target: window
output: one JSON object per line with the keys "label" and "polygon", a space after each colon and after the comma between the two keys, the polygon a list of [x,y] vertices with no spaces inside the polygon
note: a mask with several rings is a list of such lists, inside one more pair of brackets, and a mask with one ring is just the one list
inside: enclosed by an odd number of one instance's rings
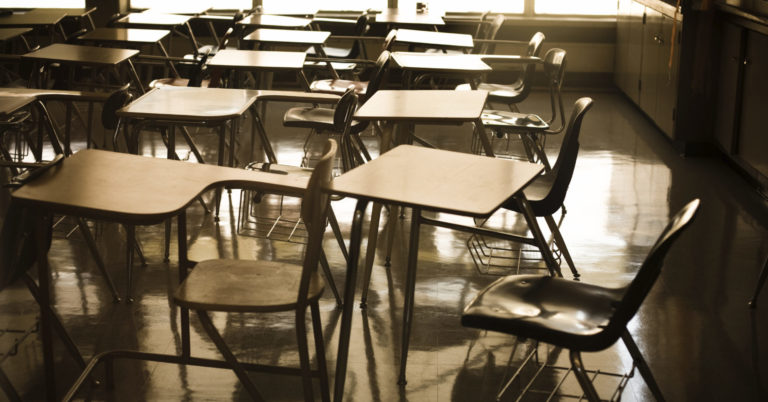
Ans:
{"label": "window", "polygon": [[362,11],[370,8],[379,10],[387,8],[387,0],[329,0],[319,1],[305,1],[295,0],[291,1],[281,0],[262,0],[263,9],[267,13],[300,14],[314,14],[318,9],[329,10],[337,10],[341,11],[348,10],[355,10]]}
{"label": "window", "polygon": [[572,15],[615,15],[617,11],[617,0],[590,0],[584,1],[562,0],[535,0],[534,10],[535,14],[549,14]]}
{"label": "window", "polygon": [[211,7],[217,9],[247,10],[253,7],[253,0],[182,0],[167,0],[159,3],[157,0],[130,0],[130,8],[135,9],[146,9],[155,7],[155,8],[172,10],[174,3],[181,4],[185,6],[197,7],[198,5],[204,7]]}
{"label": "window", "polygon": [[0,3],[0,7],[7,8],[20,8],[24,9],[29,8],[85,8],[85,0],[2,0]]}
{"label": "window", "polygon": [[[478,12],[492,11],[496,13],[523,13],[525,0],[431,0],[418,0],[427,4],[429,11],[444,12]],[[399,8],[407,10],[415,10],[417,0],[398,0]]]}

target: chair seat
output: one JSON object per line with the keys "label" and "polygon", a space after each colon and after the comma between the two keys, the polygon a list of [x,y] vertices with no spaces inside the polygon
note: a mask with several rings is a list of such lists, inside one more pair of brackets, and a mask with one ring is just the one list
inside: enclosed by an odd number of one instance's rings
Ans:
{"label": "chair seat", "polygon": [[[326,56],[332,58],[350,58],[352,50],[352,47],[328,47],[324,46],[323,50]],[[316,52],[315,52],[313,47],[306,51],[308,56],[317,56]]]}
{"label": "chair seat", "polygon": [[484,110],[481,116],[482,121],[484,126],[493,130],[509,133],[537,133],[549,129],[549,124],[537,115],[497,110]]}
{"label": "chair seat", "polygon": [[[334,70],[338,72],[347,72],[355,70],[357,68],[357,64],[353,63],[339,62],[331,62],[331,65]],[[304,68],[317,69],[327,69],[327,64],[323,61],[306,61],[304,64]]]}
{"label": "chair seat", "polygon": [[[184,87],[189,86],[189,79],[185,78],[178,78],[169,77],[163,78],[156,79],[150,82],[149,86],[150,88],[169,87]],[[201,83],[201,87],[209,87],[211,81],[205,78]]]}
{"label": "chair seat", "polygon": [[[523,98],[528,94],[523,94],[523,85],[508,85],[488,83],[480,83],[476,89],[488,91],[488,102],[505,103],[517,103],[523,100]],[[457,90],[472,90],[471,86],[468,84],[461,84],[456,87]]]}
{"label": "chair seat", "polygon": [[511,334],[525,338],[532,338],[546,343],[581,351],[595,351],[605,349],[616,341],[621,334],[606,333],[604,329],[608,324],[624,293],[624,289],[612,289],[565,279],[539,275],[512,275],[497,280],[485,289],[465,308],[461,319],[462,325],[466,326]]}
{"label": "chair seat", "polygon": [[[310,128],[318,130],[332,130],[334,126],[334,116],[335,110],[327,108],[301,107],[295,107],[288,110],[285,114],[283,120],[283,125],[287,127],[293,127]],[[357,132],[363,122],[355,120],[351,124],[351,128],[352,132]]]}
{"label": "chair seat", "polygon": [[[177,304],[182,307],[212,311],[239,312],[265,312],[290,310],[296,307],[302,269],[300,265],[269,261],[238,260],[223,259],[219,260],[209,260],[198,263],[175,293],[174,299]],[[317,300],[323,292],[324,282],[316,272],[312,277],[309,286],[308,301]]]}
{"label": "chair seat", "polygon": [[357,95],[365,96],[369,82],[367,81],[360,81],[337,79],[326,79],[314,81],[310,84],[310,91],[314,92],[334,94],[343,95],[347,89],[352,88]]}

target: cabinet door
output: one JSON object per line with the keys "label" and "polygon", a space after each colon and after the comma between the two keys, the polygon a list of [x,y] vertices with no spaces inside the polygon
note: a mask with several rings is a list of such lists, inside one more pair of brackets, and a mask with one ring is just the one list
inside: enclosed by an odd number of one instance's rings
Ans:
{"label": "cabinet door", "polygon": [[[675,112],[677,101],[677,93],[680,47],[680,33],[682,29],[682,22],[677,22],[678,26],[674,29],[676,23],[672,17],[663,16],[660,25],[660,34],[657,40],[659,45],[658,49],[657,86],[657,102],[653,118],[659,128],[670,137],[674,137]],[[675,35],[673,39],[673,29]]]}
{"label": "cabinet door", "polygon": [[744,61],[742,100],[738,144],[738,151],[740,158],[758,171],[764,176],[768,177],[768,125],[766,125],[768,112],[768,79],[764,78],[768,70],[768,36],[752,31],[748,31]]}
{"label": "cabinet door", "polygon": [[642,43],[641,81],[640,90],[640,100],[639,104],[642,110],[653,119],[656,113],[658,80],[666,73],[659,68],[663,63],[660,62],[660,45],[662,14],[650,8],[645,8],[645,24],[643,32]]}
{"label": "cabinet door", "polygon": [[617,30],[614,80],[617,87],[636,103],[639,103],[639,87],[641,60],[644,6],[632,0],[619,0],[617,16]]}
{"label": "cabinet door", "polygon": [[737,127],[737,111],[740,100],[738,96],[740,73],[743,57],[742,53],[743,37],[744,30],[740,27],[729,22],[724,22],[722,26],[720,49],[718,57],[719,71],[717,77],[717,91],[714,133],[717,142],[729,156],[735,151],[734,146],[735,131]]}

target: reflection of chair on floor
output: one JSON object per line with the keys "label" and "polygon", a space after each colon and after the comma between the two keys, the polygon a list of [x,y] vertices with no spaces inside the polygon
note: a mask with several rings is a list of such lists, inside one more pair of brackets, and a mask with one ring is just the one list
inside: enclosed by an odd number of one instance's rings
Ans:
{"label": "reflection of chair on floor", "polygon": [[[322,252],[323,236],[326,224],[327,212],[330,208],[330,196],[323,191],[331,183],[333,159],[337,148],[335,141],[329,140],[320,161],[312,172],[307,189],[303,197],[301,215],[306,224],[309,235],[303,266],[271,261],[211,260],[199,262],[176,291],[174,299],[179,306],[195,310],[204,328],[250,395],[255,400],[264,400],[215,327],[209,315],[209,311],[236,313],[266,313],[284,311],[295,311],[295,322],[305,400],[313,400],[312,376],[319,377],[322,400],[330,401],[330,394],[318,300],[324,290],[324,284],[316,269]],[[311,370],[307,339],[306,316],[307,306],[311,312],[318,370]]]}
{"label": "reflection of chair on floor", "polygon": [[[264,194],[256,192],[244,191],[241,194],[241,208],[238,223],[238,233],[273,239],[302,243],[307,242],[307,236],[301,228],[303,219],[292,220],[283,216],[283,204],[284,196],[295,197],[300,197],[300,194],[279,194],[278,216],[275,218],[258,216],[255,209],[265,202]],[[328,130],[339,135],[340,141],[342,165],[342,171],[346,171],[364,162],[358,151],[351,140],[354,114],[357,108],[357,96],[351,88],[340,99],[335,109],[329,109],[333,114]],[[297,176],[311,176],[313,169],[269,163],[250,163],[247,169]],[[321,249],[319,260],[329,286],[340,306],[342,302],[331,274],[330,267],[325,254]],[[345,258],[347,258],[347,251],[333,210],[329,207],[328,216],[332,229]],[[266,224],[262,222],[271,222],[272,224]]]}
{"label": "reflection of chair on floor", "polygon": [[569,349],[572,368],[586,398],[590,401],[600,401],[597,393],[582,363],[581,352],[595,352],[608,348],[621,337],[642,376],[655,398],[660,401],[664,400],[661,392],[653,377],[651,371],[626,327],[637,311],[659,275],[666,255],[675,240],[695,217],[700,200],[693,200],[674,216],[650,251],[634,279],[626,287],[616,289],[541,275],[512,275],[499,279],[480,292],[465,309],[462,318],[462,325],[475,328],[500,332],[531,339]]}
{"label": "reflection of chair on floor", "polygon": [[[565,125],[565,119],[561,91],[565,71],[566,59],[566,52],[561,49],[550,49],[544,57],[543,68],[549,85],[551,113],[547,121],[536,114],[526,114],[517,112],[498,110],[484,110],[482,116],[483,126],[495,133],[494,137],[501,138],[508,134],[519,134],[522,140],[529,160],[534,161],[538,158],[550,171],[551,167],[546,155],[544,148],[547,136],[561,133]],[[561,122],[558,127],[552,126],[559,117]]]}

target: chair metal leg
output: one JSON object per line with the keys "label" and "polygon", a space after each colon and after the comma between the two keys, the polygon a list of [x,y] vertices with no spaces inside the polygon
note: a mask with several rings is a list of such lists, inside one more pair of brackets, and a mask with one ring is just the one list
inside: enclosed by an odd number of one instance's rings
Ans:
{"label": "chair metal leg", "polygon": [[246,371],[239,363],[216,329],[206,311],[200,310],[195,310],[204,329],[216,346],[251,397],[257,401],[264,401],[264,400],[249,377]]}
{"label": "chair metal leg", "polygon": [[325,252],[321,248],[320,259],[320,264],[324,275],[326,279],[326,282],[329,286],[335,298],[338,307],[342,307],[343,303],[330,270],[329,264]]}
{"label": "chair metal leg", "polygon": [[318,373],[320,377],[321,398],[323,402],[330,402],[330,388],[325,353],[325,348],[321,323],[321,318],[318,304],[316,301],[310,304],[312,319],[314,339],[316,350],[316,356],[318,367]]}
{"label": "chair metal leg", "polygon": [[757,305],[757,300],[759,295],[768,276],[768,257],[766,260],[761,271],[753,296],[749,303],[750,308],[755,308]]}
{"label": "chair metal leg", "polygon": [[302,377],[302,381],[304,392],[304,397],[305,401],[310,402],[314,401],[312,381],[312,376],[310,364],[307,338],[306,317],[306,305],[302,308],[297,308],[295,319],[296,331]]}
{"label": "chair metal leg", "polygon": [[127,303],[132,303],[133,301],[132,293],[133,271],[133,256],[135,248],[135,227],[132,225],[125,225],[126,235],[126,293],[125,298]]}
{"label": "chair metal leg", "polygon": [[665,401],[661,390],[652,374],[651,370],[629,332],[625,329],[621,337],[624,343],[633,359],[634,363],[637,367],[646,384],[657,401],[661,402]]}
{"label": "chair metal leg", "polygon": [[559,228],[551,215],[545,216],[545,220],[551,231],[554,237],[558,248],[562,254],[568,265],[574,277],[579,279],[580,275],[577,270],[570,254],[568,250]]}
{"label": "chair metal leg", "polygon": [[169,219],[165,221],[165,236],[164,253],[163,262],[167,264],[170,260],[170,246],[171,238],[170,240],[171,232],[171,220]]}
{"label": "chair metal leg", "polygon": [[570,352],[570,358],[573,370],[574,373],[588,401],[593,402],[600,402],[600,399],[585,370],[582,362],[580,352],[572,350]]}
{"label": "chair metal leg", "polygon": [[347,261],[349,257],[345,242],[342,234],[340,228],[338,221],[332,207],[328,208],[328,217],[330,226],[336,238],[345,261]]}

